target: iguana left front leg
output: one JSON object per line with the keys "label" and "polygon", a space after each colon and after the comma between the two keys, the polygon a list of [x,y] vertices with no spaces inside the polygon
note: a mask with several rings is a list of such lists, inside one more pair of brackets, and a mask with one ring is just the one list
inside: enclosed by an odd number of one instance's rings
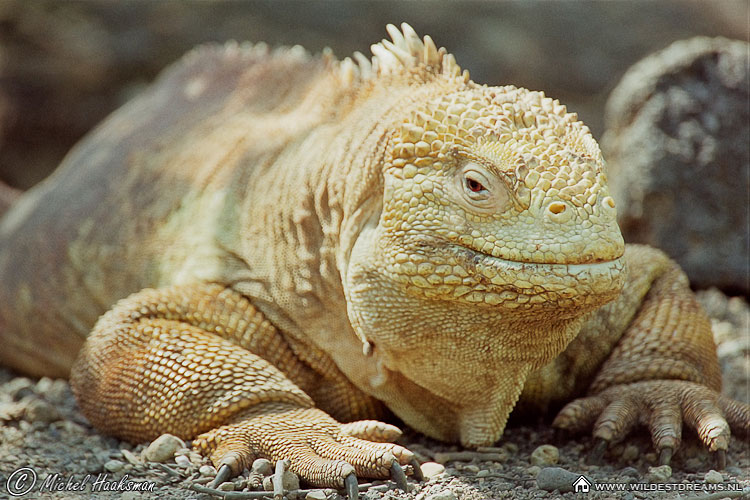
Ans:
{"label": "iguana left front leg", "polygon": [[291,470],[318,486],[348,488],[351,496],[356,496],[356,476],[386,478],[390,475],[405,489],[406,479],[400,465],[409,466],[414,458],[410,451],[389,442],[401,433],[393,426],[375,421],[361,421],[343,424],[322,410],[326,409],[340,418],[349,419],[375,413],[367,396],[352,390],[345,379],[316,372],[299,360],[286,340],[244,296],[220,285],[198,284],[157,289],[145,289],[119,302],[97,322],[72,370],[71,383],[82,410],[96,428],[130,441],[149,440],[168,432],[189,439],[221,469],[217,479],[240,473],[254,458],[291,459]]}
{"label": "iguana left front leg", "polygon": [[593,434],[599,441],[594,455],[602,454],[609,443],[624,438],[637,423],[648,426],[661,463],[666,464],[680,444],[683,421],[695,430],[709,450],[717,453],[719,465],[723,467],[730,436],[730,427],[739,432],[750,431],[750,406],[720,395],[721,379],[709,320],[690,291],[685,274],[660,251],[648,247],[630,246],[627,256],[631,274],[635,273],[619,302],[610,306],[619,315],[627,315],[628,302],[647,291],[630,324],[589,388],[589,396],[569,403],[556,417],[553,426],[573,431],[580,431],[593,426]]}

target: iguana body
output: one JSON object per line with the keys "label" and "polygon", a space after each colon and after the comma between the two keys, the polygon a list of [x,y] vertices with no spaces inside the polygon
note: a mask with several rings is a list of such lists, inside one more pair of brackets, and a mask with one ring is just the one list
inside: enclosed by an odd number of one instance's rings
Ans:
{"label": "iguana body", "polygon": [[57,172],[18,201],[0,224],[0,329],[3,363],[30,374],[71,377],[83,413],[101,430],[132,440],[151,439],[166,431],[189,438],[215,461],[237,473],[255,457],[290,458],[292,469],[316,484],[340,486],[353,475],[386,477],[394,461],[409,465],[412,453],[387,442],[399,435],[395,428],[374,421],[342,425],[338,423],[386,416],[386,408],[422,433],[471,446],[491,444],[500,437],[513,406],[541,410],[590,392],[561,411],[555,424],[574,430],[593,425],[595,435],[607,441],[620,439],[637,420],[650,426],[656,447],[667,457],[679,444],[683,417],[713,451],[727,449],[730,424],[744,430],[750,425],[749,407],[719,396],[720,378],[709,322],[692,297],[684,274],[658,250],[623,246],[597,145],[586,128],[558,102],[522,88],[481,86],[471,82],[449,55],[405,26],[403,33],[389,26],[394,41],[373,46],[374,60],[313,58],[300,51],[231,46],[196,50],[170,70],[146,93],[123,107],[74,148]]}

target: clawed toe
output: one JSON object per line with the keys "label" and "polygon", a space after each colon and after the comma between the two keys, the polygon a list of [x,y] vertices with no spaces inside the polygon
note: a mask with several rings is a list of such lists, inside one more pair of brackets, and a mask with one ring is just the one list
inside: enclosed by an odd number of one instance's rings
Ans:
{"label": "clawed toe", "polygon": [[603,463],[604,454],[608,448],[609,442],[602,438],[597,438],[594,446],[589,456],[589,463],[595,465],[599,465]]}
{"label": "clawed toe", "polygon": [[669,465],[673,456],[674,450],[670,447],[665,447],[661,449],[659,456],[659,465]]}
{"label": "clawed toe", "polygon": [[221,484],[229,480],[232,476],[232,470],[230,466],[226,464],[220,465],[220,467],[213,481],[209,483],[208,487],[213,488],[217,488]]}
{"label": "clawed toe", "polygon": [[722,449],[715,451],[715,453],[716,465],[719,470],[722,470],[726,468],[726,451]]}
{"label": "clawed toe", "polygon": [[353,473],[348,475],[345,479],[345,487],[347,494],[348,500],[359,500],[358,489],[358,483],[356,475]]}
{"label": "clawed toe", "polygon": [[412,458],[410,462],[411,467],[412,465],[413,473],[413,477],[418,481],[424,481],[424,476],[421,469],[420,465],[416,458]]}
{"label": "clawed toe", "polygon": [[390,470],[390,474],[392,479],[396,484],[398,488],[405,492],[409,491],[408,490],[406,474],[404,472],[402,468],[396,460],[394,460],[391,465]]}

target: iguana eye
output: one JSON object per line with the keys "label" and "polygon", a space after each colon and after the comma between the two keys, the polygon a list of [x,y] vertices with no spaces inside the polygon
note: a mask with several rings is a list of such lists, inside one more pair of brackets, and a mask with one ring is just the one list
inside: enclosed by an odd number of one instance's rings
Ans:
{"label": "iguana eye", "polygon": [[479,167],[473,164],[467,164],[464,168],[461,174],[465,195],[471,200],[475,202],[482,202],[491,198],[492,193],[488,187],[492,185],[490,179],[486,173],[482,171]]}
{"label": "iguana eye", "polygon": [[468,162],[458,171],[457,186],[460,191],[462,201],[468,209],[484,213],[492,213],[504,209],[509,199],[509,194],[505,185],[491,172],[482,165],[472,162]]}
{"label": "iguana eye", "polygon": [[486,189],[480,182],[475,179],[468,177],[466,179],[466,186],[469,190],[473,192],[478,193],[482,191],[486,191]]}

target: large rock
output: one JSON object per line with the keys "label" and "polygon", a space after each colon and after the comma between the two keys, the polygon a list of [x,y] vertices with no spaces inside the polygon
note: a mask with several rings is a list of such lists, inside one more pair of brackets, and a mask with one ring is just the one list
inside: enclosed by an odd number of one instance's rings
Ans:
{"label": "large rock", "polygon": [[685,269],[694,285],[701,287],[714,286],[735,292],[748,293],[748,186],[750,182],[750,127],[748,59],[749,43],[721,38],[698,37],[676,43],[642,60],[630,69],[612,93],[607,104],[605,119],[607,130],[601,143],[607,159],[612,191],[618,207],[618,216],[626,241],[646,243],[663,249]]}

